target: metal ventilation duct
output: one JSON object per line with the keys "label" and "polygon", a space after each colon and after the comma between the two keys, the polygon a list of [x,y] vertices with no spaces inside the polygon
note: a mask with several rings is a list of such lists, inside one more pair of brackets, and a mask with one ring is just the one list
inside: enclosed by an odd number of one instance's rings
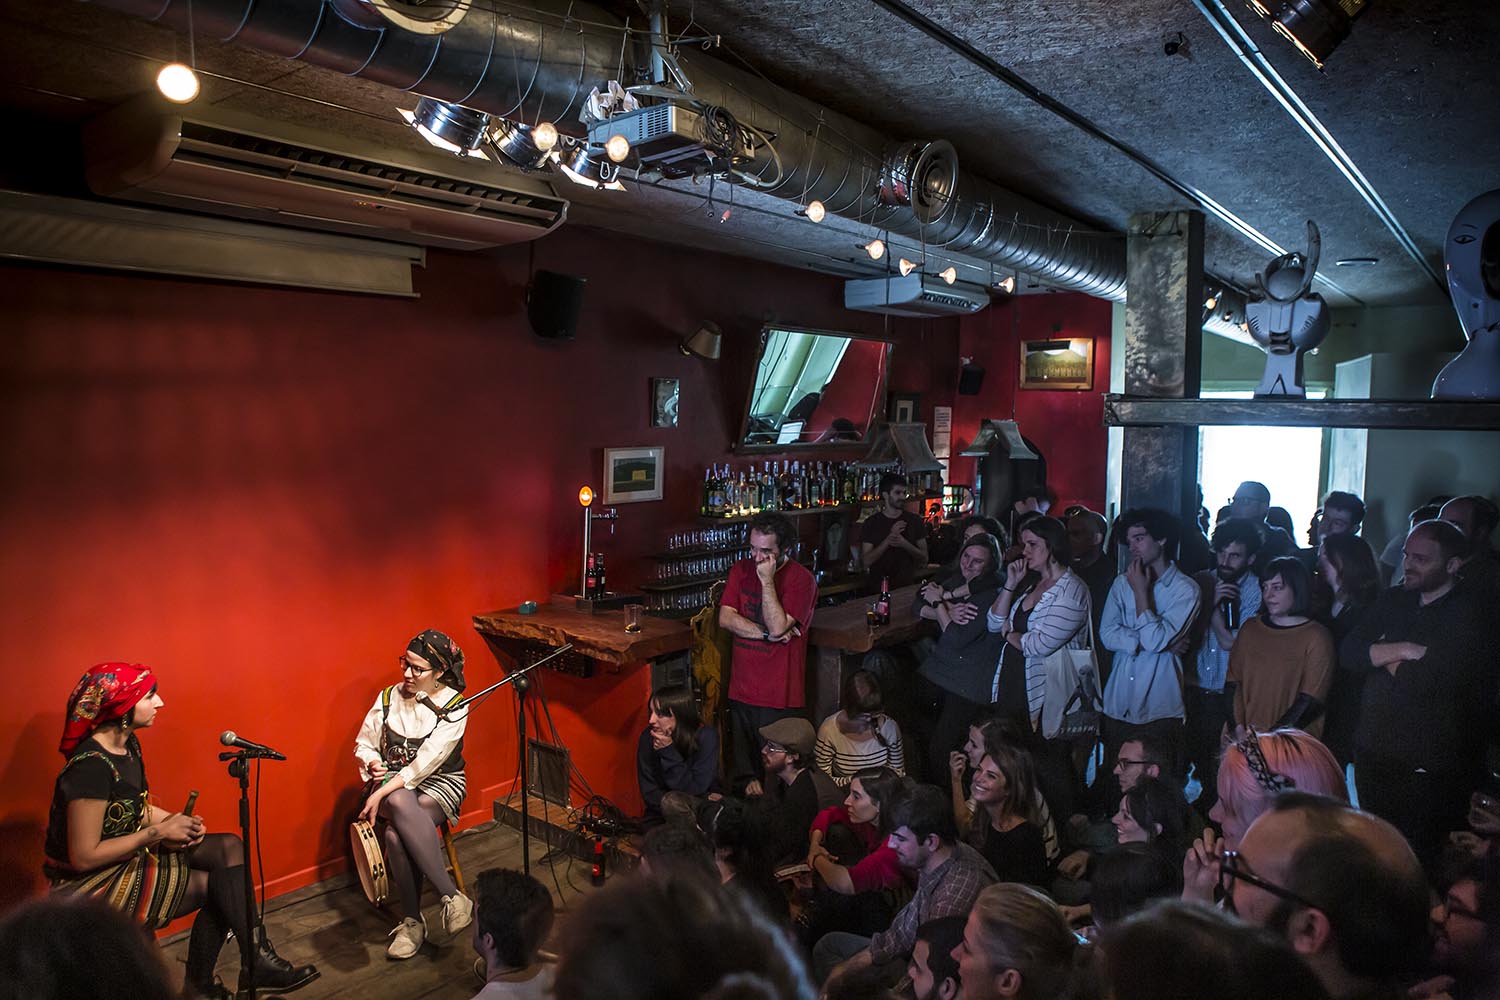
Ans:
{"label": "metal ventilation duct", "polygon": [[[619,73],[623,23],[597,6],[564,0],[540,0],[522,14],[461,0],[95,0],[101,5],[186,30],[190,2],[194,31],[490,114],[533,122],[551,119],[562,131],[583,135],[577,112],[591,89]],[[679,55],[697,100],[723,109],[772,138],[739,173],[744,181],[769,194],[797,203],[819,199],[829,212],[960,254],[1033,275],[1052,285],[1119,301],[1125,297],[1124,242],[1116,236],[1093,233],[1087,226],[959,169],[952,147],[945,142],[896,144],[868,127],[698,52]],[[625,51],[625,76],[634,79],[634,66],[649,62],[650,50]]]}

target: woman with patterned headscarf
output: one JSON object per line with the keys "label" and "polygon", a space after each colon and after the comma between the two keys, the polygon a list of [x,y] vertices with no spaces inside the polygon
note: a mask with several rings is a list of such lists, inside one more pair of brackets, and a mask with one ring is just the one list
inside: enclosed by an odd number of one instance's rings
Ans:
{"label": "woman with patterned headscarf", "polygon": [[[70,694],[60,751],[67,761],[56,783],[46,839],[44,869],[55,893],[98,897],[155,929],[197,910],[189,942],[184,994],[190,997],[228,997],[232,995],[213,977],[217,959],[229,931],[248,941],[243,844],[236,835],[206,833],[201,816],[167,812],[150,801],[138,731],[152,726],[163,703],[153,671],[141,665],[111,662],[90,667]],[[318,976],[314,965],[293,967],[265,942],[258,951],[254,976],[257,988],[290,992]]]}
{"label": "woman with patterned headscarf", "polygon": [[462,698],[464,656],[455,642],[441,631],[429,629],[412,638],[398,662],[403,680],[383,690],[367,714],[356,739],[355,753],[366,788],[360,820],[382,823],[381,841],[389,875],[399,894],[402,921],[393,929],[387,954],[394,959],[411,959],[428,936],[420,907],[421,880],[424,875],[441,897],[443,929],[450,940],[471,923],[474,905],[455,885],[444,864],[438,825],[457,822],[466,787],[462,750],[467,711],[444,717]]}

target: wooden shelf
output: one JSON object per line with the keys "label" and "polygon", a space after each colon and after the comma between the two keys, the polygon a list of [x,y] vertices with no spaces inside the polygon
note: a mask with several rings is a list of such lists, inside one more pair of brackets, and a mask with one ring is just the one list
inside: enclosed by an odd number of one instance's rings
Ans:
{"label": "wooden shelf", "polygon": [[1227,399],[1169,399],[1134,397],[1111,394],[1104,396],[1104,425],[1127,427],[1245,425],[1433,430],[1500,430],[1500,401],[1416,400],[1311,400],[1291,398]]}

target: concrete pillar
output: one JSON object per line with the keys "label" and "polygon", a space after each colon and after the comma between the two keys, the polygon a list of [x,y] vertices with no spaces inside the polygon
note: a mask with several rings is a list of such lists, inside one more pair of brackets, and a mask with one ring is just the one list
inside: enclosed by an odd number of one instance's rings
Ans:
{"label": "concrete pillar", "polygon": [[[1127,242],[1127,289],[1123,391],[1126,396],[1164,398],[1197,398],[1201,380],[1204,216],[1196,211],[1133,214],[1130,218]],[[1123,434],[1121,496],[1123,508],[1156,506],[1178,515],[1194,512],[1198,470],[1196,427],[1126,427]]]}

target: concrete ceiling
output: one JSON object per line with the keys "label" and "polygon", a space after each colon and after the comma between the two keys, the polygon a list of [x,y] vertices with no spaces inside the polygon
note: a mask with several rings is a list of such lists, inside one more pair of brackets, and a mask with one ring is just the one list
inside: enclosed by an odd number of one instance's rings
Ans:
{"label": "concrete ceiling", "polygon": [[[1489,0],[1373,0],[1321,74],[1236,0],[1229,11],[1368,179],[1428,263],[1425,270],[1229,48],[1191,0],[1030,0],[978,5],[950,0],[908,0],[911,7],[1157,163],[1183,185],[1206,194],[1286,249],[1300,248],[1308,218],[1323,231],[1323,269],[1342,291],[1321,289],[1335,305],[1415,305],[1446,300],[1431,272],[1442,273],[1442,240],[1455,213],[1469,198],[1500,185],[1500,5]],[[949,139],[965,168],[1100,229],[1122,232],[1132,212],[1194,207],[1191,201],[1128,156],[1072,125],[870,0],[680,0],[672,8],[674,29],[720,34],[723,58],[898,139]],[[81,194],[71,129],[77,122],[147,88],[161,60],[186,56],[186,40],[165,27],[72,1],[0,0],[0,106],[44,138],[31,167],[6,167],[6,183]],[[564,183],[576,223],[850,275],[878,273],[857,246],[872,233],[836,217],[816,227],[794,215],[792,203],[736,189],[730,219],[728,186],[680,181],[670,185],[631,182],[629,193],[591,193]],[[392,115],[394,105],[413,106],[413,96],[261,52],[197,40],[196,60],[210,75],[201,101],[407,146],[416,140]],[[1210,215],[1205,263],[1211,271],[1247,286],[1269,254]],[[1164,40],[1180,31],[1188,42],[1182,53],[1165,55]],[[1335,259],[1378,257],[1373,267],[1334,267]],[[640,24],[639,9],[618,7]]]}

